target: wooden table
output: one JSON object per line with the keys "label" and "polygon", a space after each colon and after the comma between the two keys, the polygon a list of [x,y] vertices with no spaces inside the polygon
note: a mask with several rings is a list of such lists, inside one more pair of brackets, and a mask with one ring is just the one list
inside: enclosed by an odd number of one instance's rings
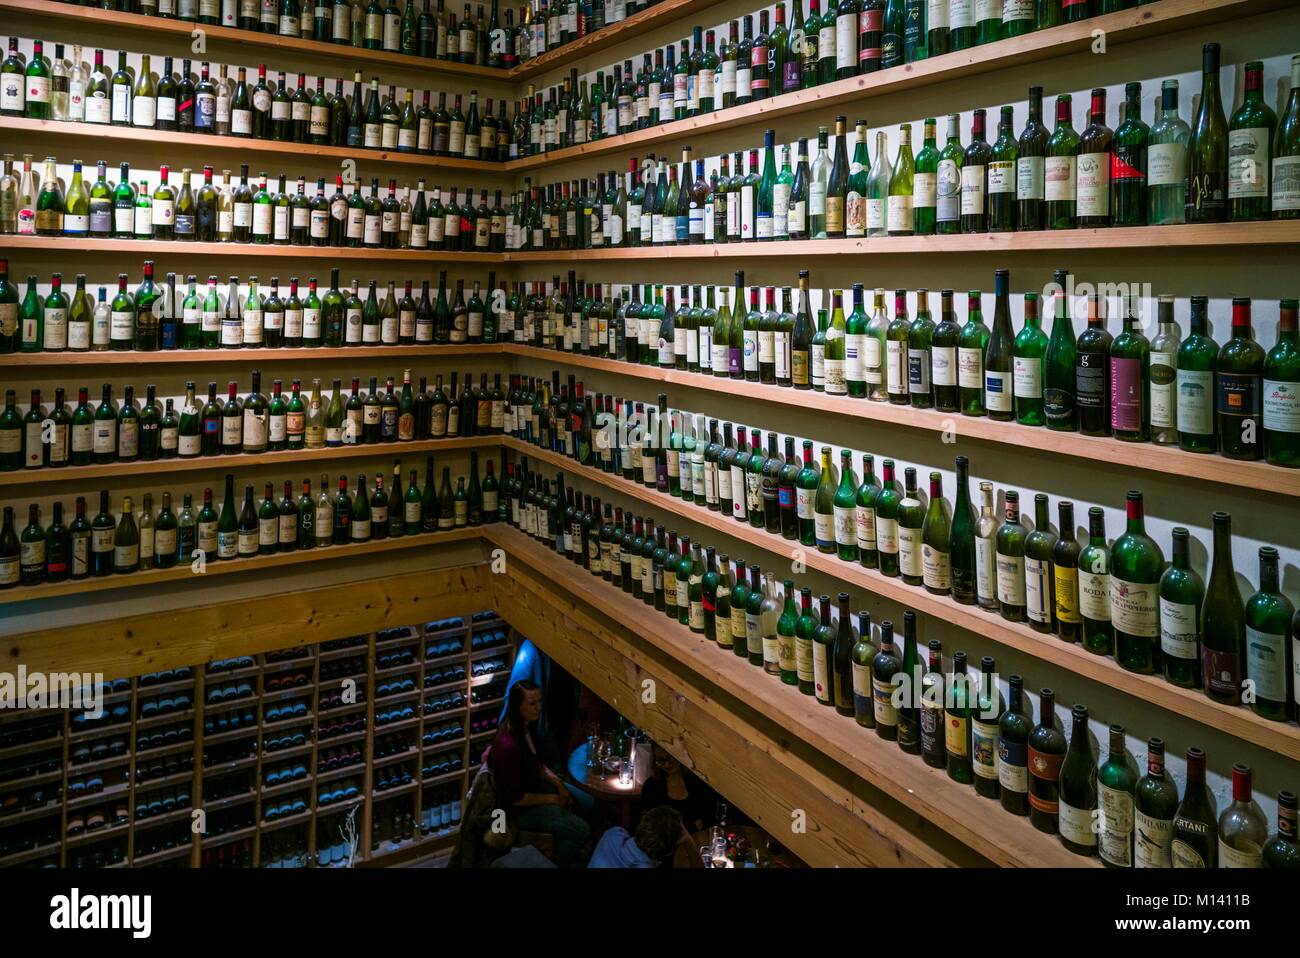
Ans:
{"label": "wooden table", "polygon": [[594,799],[618,804],[620,808],[620,821],[625,830],[631,831],[631,805],[640,799],[642,786],[636,782],[626,785],[620,784],[617,773],[608,773],[602,768],[589,768],[587,764],[588,743],[583,742],[571,754],[567,763],[567,772],[571,781],[592,795]]}

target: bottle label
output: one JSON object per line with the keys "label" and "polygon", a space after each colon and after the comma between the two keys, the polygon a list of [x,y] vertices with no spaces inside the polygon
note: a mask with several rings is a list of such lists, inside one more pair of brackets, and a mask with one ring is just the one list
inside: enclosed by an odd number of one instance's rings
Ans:
{"label": "bottle label", "polygon": [[1023,556],[1010,556],[997,552],[996,557],[997,595],[1000,602],[1013,606],[1026,606],[1025,560]]}
{"label": "bottle label", "polygon": [[[1111,788],[1098,782],[1098,808],[1101,818],[1101,827],[1098,844],[1100,857],[1111,865],[1122,867],[1133,867],[1132,854],[1134,826],[1134,799],[1132,793]],[[1090,844],[1068,836],[1079,844]],[[1062,819],[1064,821],[1064,805]]]}
{"label": "bottle label", "polygon": [[1218,839],[1218,864],[1220,868],[1261,868],[1263,863],[1262,853],[1263,847],[1246,839],[1241,840],[1248,846],[1244,849],[1238,849],[1226,844],[1221,835]]}
{"label": "bottle label", "polygon": [[1015,357],[1013,361],[1013,388],[1015,397],[1023,399],[1042,399],[1042,359],[1037,357]]}
{"label": "bottle label", "polygon": [[976,573],[977,593],[980,600],[996,600],[996,556],[994,543],[991,537],[977,536],[975,540],[976,552]]}
{"label": "bottle label", "polygon": [[1028,617],[1031,621],[1050,624],[1052,619],[1050,601],[1052,584],[1049,580],[1051,562],[1027,557],[1024,560],[1026,609]]}
{"label": "bottle label", "polygon": [[884,682],[873,676],[871,681],[874,706],[874,716],[876,724],[880,726],[892,727],[898,725],[898,712],[892,702],[893,684]]}
{"label": "bottle label", "polygon": [[1076,201],[1076,157],[1046,157],[1044,170],[1045,184],[1044,196],[1047,201]]}
{"label": "bottle label", "polygon": [[1213,410],[1214,372],[1178,369],[1176,375],[1176,394],[1175,407],[1177,427],[1180,432],[1196,435],[1214,435]]}
{"label": "bottle label", "polygon": [[1079,845],[1091,847],[1096,845],[1097,837],[1092,828],[1092,810],[1074,807],[1061,800],[1059,804],[1059,819],[1058,826],[1060,835],[1065,839]]}
{"label": "bottle label", "polygon": [[876,521],[877,547],[879,552],[891,555],[898,555],[900,548],[899,527],[896,519],[882,517],[877,514]]}
{"label": "bottle label", "polygon": [[913,228],[913,195],[890,195],[888,199],[887,213],[888,219],[884,225],[889,232],[911,232]]}
{"label": "bottle label", "polygon": [[851,668],[853,704],[855,714],[859,716],[871,715],[874,719],[874,707],[872,695],[872,674],[870,666],[854,661]]}
{"label": "bottle label", "polygon": [[1012,742],[999,735],[998,742],[998,780],[1002,788],[1012,793],[1023,794],[1028,792],[1028,762],[1029,756],[1027,744],[1023,742]]}
{"label": "bottle label", "polygon": [[1263,424],[1265,430],[1292,434],[1300,434],[1300,383],[1267,379],[1263,380],[1262,398]]}
{"label": "bottle label", "polygon": [[1283,702],[1287,701],[1287,636],[1283,634],[1274,634],[1261,631],[1246,625],[1246,675],[1254,682],[1256,698],[1265,700]]}
{"label": "bottle label", "polygon": [[853,507],[845,507],[836,505],[834,509],[834,538],[837,545],[844,546],[855,546],[857,542],[857,509]]}
{"label": "bottle label", "polygon": [[996,781],[999,777],[998,766],[998,741],[999,729],[996,723],[988,723],[972,718],[970,722],[970,741],[973,772],[980,778]]}
{"label": "bottle label", "polygon": [[1186,177],[1186,145],[1181,143],[1149,144],[1147,160],[1147,170],[1148,186],[1176,186],[1181,189],[1184,185]]}
{"label": "bottle label", "polygon": [[1160,627],[1161,649],[1164,654],[1173,658],[1196,661],[1198,657],[1198,611],[1195,605],[1175,602],[1160,597]]}
{"label": "bottle label", "polygon": [[1175,399],[1176,353],[1151,351],[1150,356],[1149,381],[1150,411],[1150,424],[1153,429],[1160,428],[1167,429],[1175,427]]}
{"label": "bottle label", "polygon": [[1276,156],[1272,162],[1272,212],[1296,211],[1300,209],[1300,155],[1294,156]]}
{"label": "bottle label", "polygon": [[1172,868],[1171,847],[1173,831],[1173,821],[1169,819],[1160,819],[1147,815],[1140,809],[1134,809],[1134,865],[1139,868]]}
{"label": "bottle label", "polygon": [[1129,582],[1112,575],[1110,579],[1110,604],[1112,620],[1117,631],[1140,637],[1158,638],[1158,586],[1154,583],[1139,583]]}
{"label": "bottle label", "polygon": [[962,206],[962,191],[963,179],[961,170],[952,159],[943,159],[939,162],[936,180],[936,198],[937,218],[938,222],[955,222],[959,220]]}
{"label": "bottle label", "polygon": [[859,505],[856,509],[856,526],[857,542],[861,550],[875,551],[877,547],[876,518],[874,508]]}
{"label": "bottle label", "polygon": [[951,577],[950,554],[935,548],[928,544],[923,544],[922,549],[923,584],[929,589],[939,592],[947,592],[951,587]]}
{"label": "bottle label", "polygon": [[988,194],[1005,194],[1009,195],[1015,193],[1017,188],[1016,171],[1016,164],[1011,161],[993,161],[987,166]]}
{"label": "bottle label", "polygon": [[1268,198],[1269,190],[1269,148],[1272,131],[1267,128],[1258,128],[1231,130],[1228,135],[1228,199]]}
{"label": "bottle label", "polygon": [[[981,349],[966,347],[957,347],[957,368],[958,384],[959,388],[980,389],[984,388],[983,354]],[[936,375],[936,385],[938,380]]]}
{"label": "bottle label", "polygon": [[[1060,770],[1065,754],[1044,753],[1037,750],[1031,745],[1028,749],[1028,767],[1032,776],[1049,784],[1044,790],[1055,794],[1059,780]],[[1030,790],[1029,801],[1032,808],[1047,815],[1056,816],[1060,813],[1060,801],[1044,798]]]}
{"label": "bottle label", "polygon": [[1012,391],[1007,389],[1007,379],[1010,374],[1004,371],[986,370],[984,379],[985,391],[985,404],[987,409],[992,412],[1011,412],[1013,407]]}
{"label": "bottle label", "polygon": [[807,639],[800,638],[796,636],[795,643],[796,674],[801,682],[811,682],[815,681],[814,671],[812,641]]}
{"label": "bottle label", "polygon": [[961,214],[979,216],[984,214],[985,208],[985,167],[981,165],[971,165],[962,167],[961,172]]}
{"label": "bottle label", "polygon": [[1015,163],[1015,199],[1022,200],[1040,200],[1044,198],[1045,178],[1043,156],[1021,156]]}
{"label": "bottle label", "polygon": [[969,723],[968,719],[948,713],[944,715],[945,737],[945,746],[949,755],[958,758],[968,758]]}
{"label": "bottle label", "polygon": [[1111,423],[1114,430],[1131,432],[1141,430],[1143,425],[1142,362],[1138,359],[1112,357],[1110,361],[1111,405]]}
{"label": "bottle label", "polygon": [[828,660],[828,644],[820,642],[813,642],[813,677],[815,694],[818,700],[825,702],[832,701],[831,675]]}
{"label": "bottle label", "polygon": [[913,208],[930,209],[935,208],[937,195],[936,174],[931,172],[916,172],[913,178]]}
{"label": "bottle label", "polygon": [[[918,578],[923,578],[923,565],[921,551],[921,529],[917,528],[904,527],[900,525],[897,530],[898,540],[899,569],[902,576]],[[919,507],[919,502],[912,501]]]}
{"label": "bottle label", "polygon": [[1109,217],[1110,177],[1111,158],[1109,153],[1084,153],[1077,157],[1076,172],[1077,181],[1076,188],[1078,216]]}

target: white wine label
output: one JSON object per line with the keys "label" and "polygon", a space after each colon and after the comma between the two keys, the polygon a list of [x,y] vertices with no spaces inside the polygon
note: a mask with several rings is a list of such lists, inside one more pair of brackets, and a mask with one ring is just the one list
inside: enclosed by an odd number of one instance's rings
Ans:
{"label": "white wine label", "polygon": [[1228,199],[1267,198],[1269,191],[1269,145],[1272,132],[1266,128],[1231,130],[1228,135]]}
{"label": "white wine label", "polygon": [[1172,868],[1171,848],[1173,832],[1173,821],[1169,819],[1158,819],[1147,815],[1139,809],[1135,809],[1135,866],[1139,868]]}
{"label": "white wine label", "polygon": [[1246,625],[1246,676],[1255,683],[1256,698],[1273,701],[1287,701],[1287,635],[1267,633]]}
{"label": "white wine label", "polygon": [[1175,404],[1178,431],[1199,435],[1214,435],[1213,417],[1214,371],[1196,371],[1179,369],[1176,374],[1177,394]]}
{"label": "white wine label", "polygon": [[877,542],[875,512],[874,508],[860,506],[856,507],[856,526],[857,542],[860,549],[875,551]]}
{"label": "white wine label", "polygon": [[838,545],[845,546],[853,546],[857,544],[856,516],[857,509],[853,507],[834,506],[834,520],[835,540]]}
{"label": "white wine label", "polygon": [[997,581],[997,594],[999,601],[1007,605],[1018,606],[1026,606],[1025,567],[1024,556],[1010,556],[997,552],[996,557]]}
{"label": "white wine label", "polygon": [[1008,388],[1008,380],[1011,376],[1010,372],[1002,371],[985,370],[984,378],[985,398],[985,408],[991,412],[1011,412],[1013,408],[1013,399],[1012,390]]}
{"label": "white wine label", "polygon": [[1074,201],[1076,197],[1076,157],[1046,157],[1045,162],[1045,200],[1050,201]]}
{"label": "white wine label", "polygon": [[1059,833],[1064,839],[1083,846],[1095,846],[1098,838],[1092,829],[1092,810],[1076,808],[1061,800],[1059,804]]}
{"label": "white wine label", "polygon": [[959,347],[957,351],[957,366],[958,384],[959,388],[984,389],[983,351],[977,348]]}
{"label": "white wine label", "polygon": [[921,540],[922,530],[918,528],[901,527],[901,524],[898,528],[898,546],[900,575],[919,578],[923,578],[922,544]]}
{"label": "white wine label", "polygon": [[818,543],[834,543],[835,539],[834,517],[817,511],[814,516],[815,529],[815,533]]}
{"label": "white wine label", "polygon": [[877,516],[876,528],[877,534],[877,547],[879,552],[891,555],[897,555],[900,550],[900,540],[899,527],[896,519]]}
{"label": "white wine label", "polygon": [[933,386],[951,386],[956,385],[957,369],[957,351],[955,347],[947,346],[932,346],[931,351],[931,365]]}
{"label": "white wine label", "polygon": [[[1004,760],[1002,753],[1003,747],[1010,748],[1009,743],[999,742],[998,779],[1002,788],[1010,792],[1023,794],[1028,792],[1028,769],[1026,765]],[[1022,743],[1017,746],[1023,757],[1027,747]]]}
{"label": "white wine label", "polygon": [[1238,839],[1247,847],[1240,849],[1230,846],[1219,836],[1218,841],[1218,856],[1220,868],[1262,868],[1262,846],[1245,839]]}
{"label": "white wine label", "polygon": [[967,757],[969,752],[969,721],[951,714],[943,715],[945,731],[945,746],[949,755],[960,758]]}
{"label": "white wine label", "polygon": [[801,682],[814,682],[813,647],[814,643],[809,640],[796,637],[795,646],[796,674]]}
{"label": "white wine label", "polygon": [[1016,164],[1011,161],[993,161],[987,166],[988,194],[1013,194],[1016,190]]}
{"label": "white wine label", "polygon": [[941,592],[948,591],[951,587],[950,555],[927,544],[922,545],[922,560],[924,585],[929,589]]}
{"label": "white wine label", "polygon": [[1043,157],[1035,156],[1018,158],[1016,166],[1016,194],[1018,200],[1040,200],[1044,199],[1045,181],[1045,170]]}
{"label": "white wine label", "polygon": [[1101,830],[1099,838],[1099,853],[1102,860],[1117,867],[1133,867],[1134,803],[1133,793],[1111,788],[1098,782],[1098,805],[1101,815]]}
{"label": "white wine label", "polygon": [[1162,597],[1159,599],[1161,648],[1163,653],[1174,658],[1189,660],[1199,660],[1198,626],[1198,617],[1196,605],[1173,602]]}
{"label": "white wine label", "polygon": [[1013,363],[1013,387],[1015,397],[1025,399],[1042,399],[1042,359],[1037,357],[1015,357]]}
{"label": "white wine label", "polygon": [[[1300,155],[1294,156],[1276,156],[1272,162],[1272,211],[1277,212],[1300,210]],[[88,123],[90,119],[88,111],[87,116]]]}
{"label": "white wine label", "polygon": [[1110,622],[1111,618],[1110,591],[1110,576],[1105,573],[1093,573],[1080,568],[1078,575],[1079,583],[1080,611],[1084,617],[1096,621]]}
{"label": "white wine label", "polygon": [[976,579],[978,598],[991,600],[996,599],[996,563],[994,542],[991,538],[981,537],[976,537],[975,541],[976,549]]}
{"label": "white wine label", "polygon": [[892,700],[893,687],[892,683],[886,683],[872,676],[872,689],[874,708],[874,717],[877,725],[890,726],[898,726],[898,714]]}
{"label": "white wine label", "polygon": [[[814,510],[815,490],[800,488],[796,492],[797,504],[797,514],[800,519],[814,519]],[[719,494],[720,498],[731,498],[720,484]],[[727,491],[730,487],[729,477],[724,484]],[[719,479],[724,474],[720,469]]]}
{"label": "white wine label", "polygon": [[1147,168],[1148,186],[1182,186],[1186,178],[1186,145],[1181,143],[1165,143],[1163,144],[1152,144],[1148,147]]}
{"label": "white wine label", "polygon": [[1032,621],[1051,624],[1051,605],[1050,600],[1052,584],[1050,561],[1040,560],[1027,557],[1024,560],[1026,608],[1028,618]]}
{"label": "white wine label", "polygon": [[1263,408],[1263,423],[1265,431],[1274,431],[1293,434],[1300,434],[1300,383],[1266,379],[1263,382],[1262,404]]}
{"label": "white wine label", "polygon": [[913,208],[934,208],[936,204],[936,174],[918,172],[914,174],[913,187]]}
{"label": "white wine label", "polygon": [[1110,588],[1111,617],[1116,630],[1132,635],[1151,638],[1158,638],[1158,586],[1154,583],[1132,583],[1111,575]]}
{"label": "white wine label", "polygon": [[969,165],[961,168],[961,215],[982,215],[985,210],[985,167],[981,165]]}
{"label": "white wine label", "polygon": [[1150,424],[1152,428],[1172,428],[1176,426],[1174,405],[1175,399],[1176,353],[1152,351],[1150,355],[1149,393],[1150,399]]}
{"label": "white wine label", "polygon": [[818,700],[826,702],[832,701],[833,695],[831,676],[828,660],[828,644],[819,642],[813,642],[813,673],[815,694]]}
{"label": "white wine label", "polygon": [[1076,163],[1076,177],[1077,215],[1103,217],[1109,215],[1110,179],[1110,152],[1104,153],[1086,153],[1078,155]]}

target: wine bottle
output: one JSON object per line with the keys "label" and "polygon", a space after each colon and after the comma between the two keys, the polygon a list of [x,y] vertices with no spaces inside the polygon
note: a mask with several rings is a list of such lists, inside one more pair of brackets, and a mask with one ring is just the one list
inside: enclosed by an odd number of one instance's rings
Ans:
{"label": "wine bottle", "polygon": [[893,700],[895,677],[902,669],[902,659],[898,656],[893,640],[893,626],[891,620],[883,620],[880,625],[880,647],[871,664],[871,682],[875,732],[880,738],[891,741],[897,741],[899,736],[899,714]]}
{"label": "wine bottle", "polygon": [[1076,704],[1072,709],[1072,729],[1068,748],[1060,767],[1059,790],[1059,833],[1063,845],[1076,854],[1090,857],[1097,854],[1097,834],[1093,826],[1098,810],[1098,792],[1097,767],[1089,736],[1087,707]]}
{"label": "wine bottle", "polygon": [[1116,645],[1115,656],[1120,665],[1131,671],[1150,673],[1160,670],[1158,584],[1164,568],[1164,557],[1158,545],[1145,532],[1142,493],[1131,490],[1127,495],[1127,531],[1116,540],[1110,554],[1110,605]]}
{"label": "wine bottle", "polygon": [[1125,731],[1122,725],[1112,724],[1109,729],[1109,748],[1106,760],[1097,771],[1097,805],[1100,815],[1100,828],[1096,838],[1098,855],[1107,867],[1130,868],[1134,866],[1135,794],[1137,787],[1137,775],[1129,760],[1125,745]]}
{"label": "wine bottle", "polygon": [[1029,814],[1029,803],[1028,742],[1033,727],[1023,695],[1023,678],[1017,674],[1008,678],[1009,690],[1007,706],[998,719],[997,768],[1000,801],[1003,809],[1013,814],[1024,816]]}
{"label": "wine bottle", "polygon": [[1278,821],[1278,831],[1265,844],[1262,854],[1262,867],[1277,868],[1300,868],[1300,841],[1297,841],[1297,798],[1294,792],[1282,790],[1277,795]]}
{"label": "wine bottle", "polygon": [[1200,748],[1190,747],[1187,753],[1186,766],[1187,770],[1184,794],[1173,816],[1170,855],[1172,868],[1217,868],[1218,840],[1217,816],[1213,796],[1205,782],[1205,754]]}
{"label": "wine bottle", "polygon": [[1216,701],[1235,704],[1240,700],[1245,656],[1246,626],[1245,610],[1236,582],[1233,566],[1231,536],[1231,518],[1227,512],[1217,511],[1213,514],[1214,546],[1210,575],[1200,616],[1200,629],[1202,645],[1202,679],[1208,696]]}
{"label": "wine bottle", "polygon": [[1057,834],[1060,812],[1060,773],[1067,749],[1065,734],[1057,726],[1055,711],[1055,693],[1050,689],[1040,689],[1039,722],[1028,735],[1028,796],[1030,821],[1037,830],[1052,834]]}
{"label": "wine bottle", "polygon": [[1166,680],[1183,688],[1199,688],[1201,684],[1201,661],[1200,622],[1202,605],[1205,595],[1205,586],[1199,573],[1191,566],[1189,556],[1189,533],[1186,528],[1177,527],[1172,530],[1172,563],[1161,577],[1159,589],[1160,606],[1159,615],[1162,660]]}
{"label": "wine bottle", "polygon": [[1134,800],[1134,865],[1138,868],[1167,868],[1172,866],[1172,844],[1174,832],[1174,821],[1179,804],[1177,785],[1165,772],[1164,743],[1158,736],[1148,739],[1147,772],[1136,784]]}
{"label": "wine bottle", "polygon": [[1267,839],[1267,823],[1259,806],[1252,798],[1252,771],[1246,764],[1236,763],[1232,770],[1232,801],[1219,816],[1217,825],[1218,839],[1217,854],[1220,868],[1260,868],[1263,863],[1263,847]]}

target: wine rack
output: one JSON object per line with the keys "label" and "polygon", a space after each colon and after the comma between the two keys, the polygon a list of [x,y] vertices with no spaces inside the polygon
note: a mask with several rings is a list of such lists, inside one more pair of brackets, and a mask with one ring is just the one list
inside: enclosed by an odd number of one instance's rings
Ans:
{"label": "wine rack", "polygon": [[[492,611],[106,682],[103,721],[87,722],[81,710],[7,711],[0,718],[0,867],[33,866],[289,867],[300,855],[313,865],[339,866],[339,826],[355,807],[356,864],[387,863],[444,846],[453,838],[470,771],[469,714],[492,716],[492,733],[504,703],[504,686],[471,704],[471,695],[489,679],[508,677],[519,636]],[[475,676],[477,662],[500,662],[499,670]],[[480,732],[473,741],[486,742],[490,732]]]}

